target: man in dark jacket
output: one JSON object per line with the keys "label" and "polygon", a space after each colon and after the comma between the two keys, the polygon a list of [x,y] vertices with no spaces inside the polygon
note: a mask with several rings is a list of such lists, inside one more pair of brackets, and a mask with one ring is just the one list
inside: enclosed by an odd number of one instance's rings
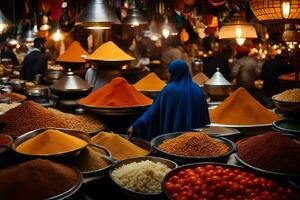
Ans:
{"label": "man in dark jacket", "polygon": [[30,49],[27,55],[25,56],[22,69],[21,74],[25,80],[30,81],[34,81],[37,74],[44,74],[47,69],[47,56],[44,54],[45,50],[45,40],[42,38],[36,38],[34,41],[34,48]]}

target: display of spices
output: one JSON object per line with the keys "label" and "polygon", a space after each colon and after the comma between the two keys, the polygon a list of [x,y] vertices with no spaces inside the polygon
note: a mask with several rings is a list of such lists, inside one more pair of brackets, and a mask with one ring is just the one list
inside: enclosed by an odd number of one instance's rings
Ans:
{"label": "display of spices", "polygon": [[144,156],[150,153],[148,151],[141,148],[132,143],[127,139],[117,134],[105,132],[101,132],[91,138],[91,142],[98,145],[102,146],[108,150],[112,155],[112,157],[118,160],[122,160],[128,158]]}
{"label": "display of spices", "polygon": [[37,200],[46,199],[60,194],[72,188],[79,181],[79,177],[75,170],[71,168],[61,164],[52,161],[40,159],[36,159],[22,164],[0,170],[0,194],[1,199],[10,200],[24,199]]}
{"label": "display of spices", "polygon": [[180,156],[193,157],[213,157],[220,156],[224,155],[230,151],[229,147],[225,144],[211,137],[204,133],[200,132],[186,132],[174,138],[169,139],[165,140],[159,145],[159,149],[165,152],[176,155]]}
{"label": "display of spices", "polygon": [[85,59],[91,60],[110,61],[127,61],[136,59],[127,54],[115,44],[111,41],[109,41],[103,44],[94,51],[91,55],[87,56],[87,58]]}
{"label": "display of spices", "polygon": [[82,59],[82,55],[86,55],[87,56],[89,55],[87,51],[84,49],[83,48],[78,41],[73,41],[66,51],[57,58],[56,61],[69,62],[75,62],[73,63],[80,62],[86,62],[86,61],[83,57]]}
{"label": "display of spices", "polygon": [[25,100],[26,100],[26,96],[22,95],[23,94],[13,93],[3,93],[5,94],[0,94],[0,97],[8,97],[10,98],[12,102],[21,102]]}
{"label": "display of spices", "polygon": [[138,91],[123,78],[119,77],[115,78],[111,81],[111,82],[88,95],[87,97],[80,99],[80,103],[87,106],[112,107],[124,107],[137,106],[148,105],[152,103],[152,100],[144,95],[140,92]]}
{"label": "display of spices", "polygon": [[137,90],[154,91],[159,91],[163,89],[166,85],[166,83],[158,77],[155,73],[151,72],[136,83],[133,85]]}
{"label": "display of spices", "polygon": [[199,85],[204,85],[205,82],[209,80],[209,78],[202,72],[199,73],[192,77],[193,82]]}
{"label": "display of spices", "polygon": [[165,181],[164,186],[168,194],[171,199],[184,199],[188,200],[201,199],[207,199],[211,200],[216,199],[230,199],[241,200],[252,199],[250,200],[259,199],[285,200],[283,199],[295,200],[300,198],[299,194],[289,186],[282,185],[277,182],[244,170],[244,169],[231,166],[204,164],[203,165],[199,164],[194,166],[183,168],[177,171]]}
{"label": "display of spices", "polygon": [[[30,101],[26,101],[20,105],[11,109],[2,115],[0,115],[0,121],[3,121],[7,123],[2,132],[14,136],[18,136],[30,131],[40,128],[46,128],[50,127],[59,128],[63,128],[76,129],[85,132],[89,132],[94,131],[103,125],[95,120],[83,117],[78,117],[74,115],[66,114],[59,111],[53,113],[54,109],[48,109],[43,107],[37,103]],[[73,118],[69,116],[74,116]],[[82,119],[85,118],[85,120]]]}
{"label": "display of spices", "polygon": [[109,161],[101,156],[106,153],[101,149],[94,147],[92,147],[88,146],[80,152],[80,154],[78,157],[74,158],[74,165],[79,168],[81,172],[89,172],[102,169],[107,167],[112,164]]}
{"label": "display of spices", "polygon": [[298,88],[293,88],[295,89],[290,89],[278,94],[273,96],[273,100],[274,99],[278,101],[287,102],[298,102],[296,103],[300,102],[300,89]]}
{"label": "display of spices", "polygon": [[249,137],[237,142],[237,155],[245,162],[255,167],[270,171],[291,174],[300,174],[300,142],[287,136],[277,132],[268,132],[257,136]]}
{"label": "display of spices", "polygon": [[266,108],[261,104],[253,97],[248,93],[246,89],[240,87],[227,98],[217,107],[210,111],[210,117],[211,123],[214,123],[230,125],[248,125],[267,124],[271,124],[272,122],[280,119],[280,117],[271,111]]}
{"label": "display of spices", "polygon": [[150,193],[156,193],[161,192],[161,182],[163,178],[171,169],[166,165],[159,162],[155,162],[148,160],[144,160],[146,161],[134,162],[130,163],[122,166],[114,170],[111,175],[115,182],[116,182],[123,187],[129,190],[137,192]]}
{"label": "display of spices", "polygon": [[[294,72],[292,72],[292,73],[280,75],[278,78],[278,79],[285,80],[289,80],[293,81],[296,80],[295,77],[296,73]],[[300,73],[299,74],[300,76]]]}
{"label": "display of spices", "polygon": [[17,152],[32,155],[51,155],[64,153],[73,151],[84,147],[89,143],[83,139],[63,132],[58,130],[53,129],[49,129],[29,139],[17,146],[16,150]]}

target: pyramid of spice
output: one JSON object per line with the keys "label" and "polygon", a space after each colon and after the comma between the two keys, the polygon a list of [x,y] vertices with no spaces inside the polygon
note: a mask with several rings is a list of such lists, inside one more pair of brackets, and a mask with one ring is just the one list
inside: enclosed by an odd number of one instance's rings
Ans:
{"label": "pyramid of spice", "polygon": [[174,155],[190,157],[213,157],[225,155],[229,151],[229,147],[225,144],[211,137],[204,133],[200,132],[186,132],[174,138],[168,139],[164,141],[159,145],[159,149],[163,151]]}
{"label": "pyramid of spice", "polygon": [[224,124],[237,125],[244,125],[265,124],[271,124],[272,122],[280,119],[280,117],[271,111],[270,111],[262,105],[254,98],[243,88],[239,88],[227,98],[216,108],[210,111],[210,119],[212,123]]}
{"label": "pyramid of spice", "polygon": [[159,78],[155,73],[151,72],[136,83],[135,82],[134,87],[138,90],[155,91],[159,91],[163,89],[166,85],[166,83]]}
{"label": "pyramid of spice", "polygon": [[277,132],[268,132],[257,136],[249,137],[237,142],[237,153],[240,158],[245,162],[255,167],[270,171],[291,174],[300,174],[300,144],[299,140],[293,139],[288,136],[281,134]]}
{"label": "pyramid of spice", "polygon": [[117,134],[105,132],[100,132],[91,139],[91,143],[97,144],[106,148],[111,153],[113,158],[120,160],[126,159],[127,158],[144,156],[148,154],[149,152],[139,147],[132,143],[128,140]]}
{"label": "pyramid of spice", "polygon": [[121,49],[111,41],[110,41],[103,44],[99,47],[90,55],[85,58],[88,60],[92,60],[109,61],[127,61],[136,59],[127,54]]}
{"label": "pyramid of spice", "polygon": [[80,56],[84,55],[89,55],[87,51],[84,49],[83,48],[78,41],[73,41],[66,51],[62,54],[56,59],[57,61],[68,62],[85,62],[87,61]]}
{"label": "pyramid of spice", "polygon": [[27,140],[18,146],[17,145],[16,151],[22,153],[32,155],[48,155],[59,154],[69,152],[80,149],[87,145],[87,142],[84,140],[75,136],[65,133],[61,131],[52,129],[48,129],[38,135]]}
{"label": "pyramid of spice", "polygon": [[203,73],[201,72],[192,77],[193,82],[199,85],[204,85],[205,82],[209,80],[209,78]]}
{"label": "pyramid of spice", "polygon": [[91,93],[91,94],[84,98],[80,99],[80,103],[84,105],[91,106],[100,106],[105,107],[109,106],[116,107],[124,107],[135,106],[148,105],[152,103],[152,100],[141,93],[139,92],[123,78],[119,77],[118,77],[116,78],[115,78],[109,83],[103,87],[102,87]]}
{"label": "pyramid of spice", "polygon": [[96,130],[103,126],[99,121],[94,119],[82,116],[78,116],[61,112],[52,108],[48,109],[41,106],[39,104],[32,101],[26,101],[20,105],[16,107],[11,109],[4,114],[0,116],[0,121],[7,122],[6,126],[3,128],[2,133],[8,134],[14,136],[18,136],[30,131],[41,128],[46,128],[50,127],[59,128],[63,128],[76,129],[85,132],[91,132]]}
{"label": "pyramid of spice", "polygon": [[34,200],[48,199],[49,198],[60,194],[67,191],[76,185],[79,180],[79,177],[75,170],[71,168],[61,164],[52,161],[40,159],[36,159],[22,164],[0,170],[0,198],[4,200],[19,200],[23,199]]}

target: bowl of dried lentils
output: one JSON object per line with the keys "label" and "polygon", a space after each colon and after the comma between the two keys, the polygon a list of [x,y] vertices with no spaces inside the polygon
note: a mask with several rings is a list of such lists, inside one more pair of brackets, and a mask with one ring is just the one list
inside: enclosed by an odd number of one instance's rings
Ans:
{"label": "bowl of dried lentils", "polygon": [[228,158],[232,153],[236,151],[236,145],[229,139],[217,136],[210,136],[205,133],[201,132],[175,132],[177,133],[172,133],[160,135],[156,137],[151,140],[151,144],[154,150],[161,156],[169,159],[181,164],[199,162],[209,162],[207,161],[216,162],[226,162]]}
{"label": "bowl of dried lentils", "polygon": [[294,89],[290,89],[278,94],[273,96],[272,98],[274,102],[276,107],[283,112],[284,115],[289,116],[295,116],[295,115],[300,113],[300,89],[296,88]]}

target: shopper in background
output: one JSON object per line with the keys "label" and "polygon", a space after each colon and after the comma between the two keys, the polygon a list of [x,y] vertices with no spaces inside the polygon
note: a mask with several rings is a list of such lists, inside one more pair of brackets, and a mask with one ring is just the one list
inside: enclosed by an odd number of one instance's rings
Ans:
{"label": "shopper in background", "polygon": [[238,48],[237,46],[237,53],[235,62],[231,71],[231,77],[232,79],[236,79],[236,83],[237,87],[244,87],[248,92],[254,96],[255,84],[255,80],[259,77],[260,73],[260,72],[256,58],[252,56],[249,56],[250,50],[246,47],[239,46]]}
{"label": "shopper in background", "polygon": [[3,44],[2,46],[1,44],[0,53],[0,57],[1,61],[3,59],[10,59],[13,65],[19,65],[18,59],[17,58],[13,50],[10,46]]}
{"label": "shopper in background", "polygon": [[23,66],[21,72],[21,74],[25,80],[30,81],[34,81],[37,74],[44,74],[47,69],[47,56],[44,54],[45,50],[45,39],[41,38],[36,38],[34,41],[34,47],[28,51],[28,53],[25,57],[23,62]]}
{"label": "shopper in background", "polygon": [[286,61],[287,55],[286,51],[285,53],[283,51],[281,55],[277,55],[277,51],[271,48],[269,52],[270,59],[265,62],[262,67],[261,77],[264,82],[264,90],[265,98],[264,103],[267,107],[271,108],[274,107],[273,102],[271,98],[274,95],[280,92],[280,83],[278,78],[280,75],[289,73],[294,71],[294,66],[290,64]]}
{"label": "shopper in background", "polygon": [[198,128],[210,123],[208,108],[205,96],[201,88],[194,83],[193,82],[188,67],[187,63],[182,60],[174,60],[169,64],[168,68],[171,75],[171,80],[160,93],[156,98],[148,110],[138,119],[134,122],[132,126],[127,130],[130,137],[135,133],[149,140],[158,135],[170,132],[187,131],[194,128]]}

